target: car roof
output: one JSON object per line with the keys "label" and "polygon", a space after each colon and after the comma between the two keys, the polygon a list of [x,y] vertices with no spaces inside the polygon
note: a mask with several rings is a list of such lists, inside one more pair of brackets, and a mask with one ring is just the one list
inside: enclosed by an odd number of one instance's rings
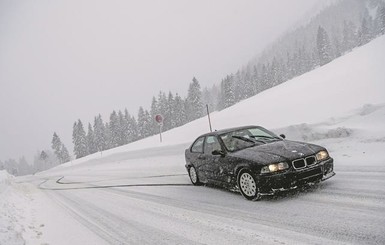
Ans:
{"label": "car roof", "polygon": [[227,133],[234,131],[250,128],[256,127],[260,127],[259,126],[253,125],[248,125],[250,126],[245,126],[229,128],[226,129],[216,130],[212,132],[207,133],[199,136],[198,138],[205,136],[209,136],[213,135],[216,136]]}

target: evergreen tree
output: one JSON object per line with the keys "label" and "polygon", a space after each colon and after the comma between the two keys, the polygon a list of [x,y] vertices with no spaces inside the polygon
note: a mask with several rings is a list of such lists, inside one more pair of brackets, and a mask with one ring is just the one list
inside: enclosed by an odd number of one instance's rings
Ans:
{"label": "evergreen tree", "polygon": [[106,122],[104,126],[105,132],[104,130],[105,134],[105,138],[106,150],[111,149],[112,147],[112,133],[110,129],[110,126],[108,122]]}
{"label": "evergreen tree", "polygon": [[125,109],[125,111],[124,118],[127,124],[127,128],[124,134],[126,135],[127,143],[132,142],[136,140],[138,136],[137,135],[137,127],[135,118],[133,117],[129,114],[127,109]]}
{"label": "evergreen tree", "polygon": [[225,108],[232,106],[236,101],[234,90],[232,75],[231,76],[227,76],[222,82],[222,96],[221,94],[222,101],[222,105],[223,105],[222,109]]}
{"label": "evergreen tree", "polygon": [[110,132],[110,147],[113,148],[118,147],[120,144],[120,138],[121,140],[120,132],[121,134],[119,119],[117,114],[115,110],[111,113],[110,118],[109,126]]}
{"label": "evergreen tree", "polygon": [[371,35],[368,23],[367,22],[366,18],[363,18],[361,25],[360,32],[359,30],[358,37],[359,38],[358,41],[359,45],[363,45],[367,43],[371,40]]}
{"label": "evergreen tree", "polygon": [[262,66],[262,76],[261,83],[260,88],[261,86],[261,91],[263,91],[271,87],[271,82],[270,84],[271,78],[269,71],[268,73],[269,69],[269,64],[265,65],[264,63]]}
{"label": "evergreen tree", "polygon": [[320,64],[321,66],[326,64],[330,62],[331,60],[331,50],[330,43],[328,35],[324,29],[320,26],[319,25],[317,36],[317,47],[319,56]]}
{"label": "evergreen tree", "polygon": [[83,125],[80,119],[78,121],[74,123],[73,128],[73,134],[74,152],[77,159],[88,155],[88,150],[86,133],[85,133]]}
{"label": "evergreen tree", "polygon": [[103,151],[107,149],[107,139],[105,127],[104,123],[100,114],[94,118],[94,138],[95,146],[97,151]]}
{"label": "evergreen tree", "polygon": [[183,99],[177,94],[175,96],[174,102],[175,100],[175,114],[174,118],[176,127],[183,125],[187,122],[187,118],[185,108],[185,103]]}
{"label": "evergreen tree", "polygon": [[61,159],[62,163],[69,162],[71,159],[70,155],[67,148],[66,148],[64,144],[62,144],[61,149]]}
{"label": "evergreen tree", "polygon": [[342,48],[344,52],[349,51],[351,51],[356,45],[356,28],[353,22],[349,21],[349,22],[344,21],[343,28],[343,43]]}
{"label": "evergreen tree", "polygon": [[202,101],[203,105],[208,105],[210,113],[211,112],[215,109],[213,98],[214,99],[211,93],[207,87],[205,87],[202,92]]}
{"label": "evergreen tree", "polygon": [[87,138],[87,142],[88,150],[89,154],[92,154],[97,152],[97,147],[95,141],[95,135],[93,129],[91,125],[91,123],[89,123],[88,126]]}
{"label": "evergreen tree", "polygon": [[133,115],[128,121],[129,126],[129,130],[131,139],[131,141],[135,141],[139,139],[139,132],[138,125],[137,121]]}
{"label": "evergreen tree", "polygon": [[194,77],[192,81],[192,83],[190,83],[186,100],[186,112],[188,120],[188,121],[192,121],[199,118],[203,116],[204,107],[203,107],[201,91],[200,85],[197,79]]}
{"label": "evergreen tree", "polygon": [[51,142],[52,146],[52,150],[53,149],[55,154],[60,161],[61,159],[61,149],[62,143],[59,137],[56,133],[57,132],[54,132],[53,137]]}
{"label": "evergreen tree", "polygon": [[43,150],[40,154],[40,160],[44,161],[48,159],[48,157],[47,153]]}
{"label": "evergreen tree", "polygon": [[[52,148],[54,151],[54,152],[60,163],[64,163],[70,161],[70,158],[69,153],[67,149],[61,141],[59,136],[54,131],[52,142]],[[47,152],[42,151],[40,157],[45,158],[47,158],[48,157],[46,153]]]}
{"label": "evergreen tree", "polygon": [[119,140],[120,138],[119,143],[120,145],[124,145],[128,143],[129,135],[128,126],[128,122],[122,112],[122,111],[119,110],[118,114],[119,124],[120,125],[119,132],[120,135]]}
{"label": "evergreen tree", "polygon": [[253,77],[254,74],[250,66],[249,66],[245,73],[245,74],[243,77],[243,98],[248,98],[256,94],[254,78]]}
{"label": "evergreen tree", "polygon": [[167,122],[167,127],[165,130],[171,129],[175,127],[176,126],[175,115],[175,102],[174,97],[171,91],[170,90],[167,99],[167,104],[166,111],[164,117],[169,119],[165,122]]}
{"label": "evergreen tree", "polygon": [[139,138],[144,138],[150,136],[152,131],[150,120],[151,122],[151,117],[148,111],[143,109],[143,107],[141,107],[139,108],[138,117],[138,128]]}
{"label": "evergreen tree", "polygon": [[[152,119],[150,123],[151,123],[152,133],[155,134],[157,132],[156,129],[158,126],[156,121],[155,120],[156,115],[160,114],[159,104],[158,103],[157,99],[153,96],[151,104],[150,114]],[[161,95],[161,92],[160,93]]]}
{"label": "evergreen tree", "polygon": [[380,35],[384,35],[385,33],[385,6],[383,6],[380,10],[378,14],[378,19],[379,33]]}
{"label": "evergreen tree", "polygon": [[[169,129],[170,127],[170,120],[169,116],[167,112],[168,108],[168,103],[166,94],[164,92],[160,91],[158,98],[158,107],[159,115],[160,113],[163,117],[163,130],[165,131]],[[158,129],[159,127],[157,123],[156,123],[154,128],[151,128],[152,135],[158,133],[159,130]],[[151,118],[150,126],[152,124],[153,126],[154,118]]]}

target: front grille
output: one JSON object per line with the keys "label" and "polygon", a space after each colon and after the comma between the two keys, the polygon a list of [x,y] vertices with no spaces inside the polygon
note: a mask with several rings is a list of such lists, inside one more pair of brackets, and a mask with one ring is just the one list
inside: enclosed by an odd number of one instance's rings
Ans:
{"label": "front grille", "polygon": [[295,169],[300,169],[306,167],[306,163],[304,159],[298,159],[293,161],[293,165]]}
{"label": "front grille", "polygon": [[316,158],[314,156],[311,156],[306,158],[305,157],[306,163],[309,167],[310,166],[316,163]]}
{"label": "front grille", "polygon": [[301,169],[306,167],[307,166],[311,166],[315,164],[316,164],[316,160],[315,156],[309,156],[309,157],[298,159],[292,161],[293,167],[296,169]]}

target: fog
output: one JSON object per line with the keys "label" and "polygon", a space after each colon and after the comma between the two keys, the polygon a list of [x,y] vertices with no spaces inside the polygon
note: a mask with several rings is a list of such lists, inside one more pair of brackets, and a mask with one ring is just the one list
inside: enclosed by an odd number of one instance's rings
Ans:
{"label": "fog", "polygon": [[73,122],[79,118],[86,124],[93,121],[93,117],[100,113],[106,121],[111,110],[127,110],[136,117],[138,106],[149,107],[153,95],[157,95],[159,90],[177,92],[184,96],[194,75],[204,87],[217,83],[228,74],[234,72],[260,52],[271,42],[296,23],[313,8],[317,0],[285,0],[233,1],[215,0],[187,1],[179,0],[157,1],[83,1],[50,1],[46,0],[30,1],[0,0],[0,160],[25,156],[30,159],[37,150],[42,150],[50,147],[53,131],[57,132],[71,152],[73,147],[71,140]]}

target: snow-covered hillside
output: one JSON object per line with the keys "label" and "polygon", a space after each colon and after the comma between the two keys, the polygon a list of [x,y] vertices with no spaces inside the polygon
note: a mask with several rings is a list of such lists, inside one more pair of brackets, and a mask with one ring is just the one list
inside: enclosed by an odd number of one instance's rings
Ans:
{"label": "snow-covered hillside", "polygon": [[[380,105],[385,103],[385,73],[384,69],[385,59],[385,36],[383,36],[326,65],[259,94],[222,111],[212,113],[211,118],[213,129],[220,129],[242,125],[261,125],[269,129],[276,129],[298,124],[308,123],[309,124],[323,122],[332,118],[337,118],[355,114],[361,108],[368,105]],[[159,136],[150,137],[134,143],[104,152],[103,156],[132,150],[185,143],[189,143],[199,135],[209,131],[208,118],[202,118],[181,127],[163,133],[163,143],[159,144]],[[101,157],[99,153],[74,161],[70,165]]]}
{"label": "snow-covered hillside", "polygon": [[[304,140],[325,146],[334,158],[337,175],[309,192],[263,200],[256,203],[246,201],[239,195],[213,188],[191,186],[184,167],[184,149],[199,135],[209,131],[207,119],[203,118],[164,133],[162,142],[155,136],[121,147],[73,161],[34,176],[20,177],[0,184],[0,197],[5,198],[5,192],[23,194],[29,197],[19,201],[13,198],[0,199],[1,215],[11,222],[24,219],[29,221],[23,223],[16,233],[29,244],[43,243],[58,244],[84,244],[85,240],[93,244],[197,244],[232,244],[236,243],[253,244],[334,244],[345,243],[368,244],[385,244],[385,238],[385,70],[385,35],[324,66],[264,92],[224,110],[211,115],[214,129],[254,124],[261,125],[278,133],[285,133],[288,139]],[[0,219],[0,243],[5,242],[10,234],[15,234],[16,225],[11,225],[8,232]],[[20,210],[28,206],[33,214],[29,212]],[[17,215],[11,210],[19,210]]]}

